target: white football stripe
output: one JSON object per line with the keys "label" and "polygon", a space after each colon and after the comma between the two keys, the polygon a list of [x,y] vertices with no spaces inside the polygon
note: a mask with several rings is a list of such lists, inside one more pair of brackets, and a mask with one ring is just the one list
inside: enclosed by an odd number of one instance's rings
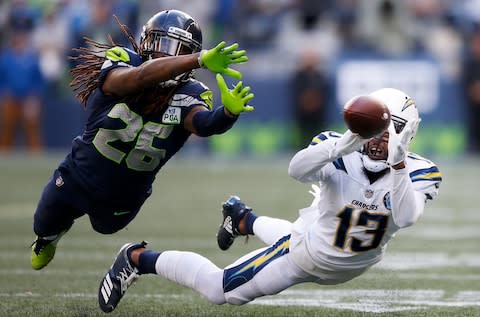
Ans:
{"label": "white football stripe", "polygon": [[108,303],[108,300],[109,298],[105,291],[105,288],[103,287],[102,286],[101,291],[102,295],[105,303]]}
{"label": "white football stripe", "polygon": [[110,277],[109,273],[106,274],[106,279],[104,279],[108,282],[108,286],[111,288],[109,289],[113,289],[113,284]]}
{"label": "white football stripe", "polygon": [[105,279],[103,282],[102,289],[104,289],[108,297],[111,295],[111,289],[108,285]]}

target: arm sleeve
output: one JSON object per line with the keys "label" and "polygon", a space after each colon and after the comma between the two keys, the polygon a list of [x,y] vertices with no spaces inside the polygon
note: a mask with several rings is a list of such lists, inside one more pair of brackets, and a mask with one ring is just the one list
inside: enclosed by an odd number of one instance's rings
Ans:
{"label": "arm sleeve", "polygon": [[398,170],[393,170],[393,187],[391,192],[392,212],[393,220],[396,225],[401,228],[407,227],[413,225],[423,213],[426,200],[426,197],[424,193],[414,190],[407,168],[405,168]]}
{"label": "arm sleeve", "polygon": [[238,118],[238,116],[234,117],[230,117],[226,115],[224,111],[224,107],[223,106],[211,111],[200,111],[194,114],[193,120],[193,124],[196,131],[196,135],[203,137],[207,137],[216,134],[221,134],[225,132],[231,128]]}
{"label": "arm sleeve", "polygon": [[367,140],[362,138],[348,130],[343,135],[332,131],[324,132],[313,138],[311,145],[295,154],[290,163],[288,172],[291,177],[301,182],[310,182],[319,180],[318,172],[327,164],[343,156],[351,153],[360,149]]}
{"label": "arm sleeve", "polygon": [[293,178],[303,183],[313,182],[318,180],[317,172],[327,164],[333,161],[336,158],[331,158],[330,155],[335,146],[335,139],[327,139],[317,144],[313,140],[310,146],[296,153],[290,162],[288,169],[288,174]]}

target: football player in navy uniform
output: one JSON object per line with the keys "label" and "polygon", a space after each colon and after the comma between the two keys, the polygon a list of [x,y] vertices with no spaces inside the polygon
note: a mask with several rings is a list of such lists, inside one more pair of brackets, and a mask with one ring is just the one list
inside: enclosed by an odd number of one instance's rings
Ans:
{"label": "football player in navy uniform", "polygon": [[[113,43],[109,45],[87,40],[92,47],[76,49],[79,54],[75,59],[80,63],[72,70],[73,79],[71,85],[86,108],[87,120],[84,132],[73,140],[71,151],[55,170],[51,179],[45,186],[34,215],[34,232],[38,236],[32,245],[31,264],[33,269],[42,269],[53,259],[58,241],[70,229],[75,219],[87,214],[94,230],[103,234],[112,234],[123,228],[134,219],[146,199],[151,195],[152,185],[159,170],[184,144],[192,133],[202,137],[224,133],[232,127],[240,113],[253,111],[253,107],[247,104],[254,96],[241,82],[229,91],[221,74],[240,79],[242,74],[228,66],[248,61],[245,50],[237,50],[237,43],[227,47],[224,42],[209,50],[202,50],[202,34],[199,26],[192,17],[182,11],[169,10],[156,13],[144,26],[139,47],[126,25],[118,23],[131,43],[133,50],[117,46]],[[214,109],[212,99],[213,93],[207,86],[192,78],[193,70],[203,67],[216,74],[223,106]]]}

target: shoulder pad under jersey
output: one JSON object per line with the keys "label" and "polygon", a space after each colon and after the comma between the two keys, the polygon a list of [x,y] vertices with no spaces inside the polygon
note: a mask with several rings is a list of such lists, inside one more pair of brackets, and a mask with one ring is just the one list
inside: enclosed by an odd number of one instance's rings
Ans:
{"label": "shoulder pad under jersey", "polygon": [[320,143],[325,140],[330,139],[340,138],[343,135],[334,131],[324,131],[312,138],[310,145],[314,145]]}
{"label": "shoulder pad under jersey", "polygon": [[428,199],[433,199],[438,193],[439,187],[442,180],[442,174],[439,170],[437,166],[431,161],[417,154],[413,153],[408,153],[407,158],[407,165],[412,183],[415,190],[422,192],[426,195]]}
{"label": "shoulder pad under jersey", "polygon": [[174,94],[170,102],[170,106],[181,107],[189,107],[195,105],[202,105],[210,109],[213,109],[213,92],[205,85],[199,81],[193,79],[189,79],[183,83],[176,89]]}

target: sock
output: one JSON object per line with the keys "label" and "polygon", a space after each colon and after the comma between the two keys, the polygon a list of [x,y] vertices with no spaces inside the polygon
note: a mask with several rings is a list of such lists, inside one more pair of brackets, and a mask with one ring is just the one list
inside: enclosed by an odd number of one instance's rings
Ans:
{"label": "sock", "polygon": [[269,245],[274,243],[280,238],[291,233],[292,227],[292,223],[288,221],[283,219],[275,218],[264,216],[260,216],[254,223],[254,231],[257,238],[261,240],[265,243]]}
{"label": "sock", "polygon": [[[156,262],[161,253],[162,252],[158,252],[151,250],[146,250],[140,254],[138,263],[137,268],[139,272],[139,274],[156,274],[156,270],[155,268]],[[130,253],[129,256],[130,258]]]}
{"label": "sock", "polygon": [[249,214],[248,212],[246,216],[245,214],[246,227],[247,233],[251,235],[254,235],[253,228],[253,224],[257,218],[257,216],[255,213],[251,212]]}
{"label": "sock", "polygon": [[192,252],[174,251],[163,251],[156,262],[157,274],[173,282],[190,288],[196,291],[205,297],[211,302],[217,304],[224,304],[226,301],[223,289],[223,270],[218,267],[206,258],[198,254]]}

